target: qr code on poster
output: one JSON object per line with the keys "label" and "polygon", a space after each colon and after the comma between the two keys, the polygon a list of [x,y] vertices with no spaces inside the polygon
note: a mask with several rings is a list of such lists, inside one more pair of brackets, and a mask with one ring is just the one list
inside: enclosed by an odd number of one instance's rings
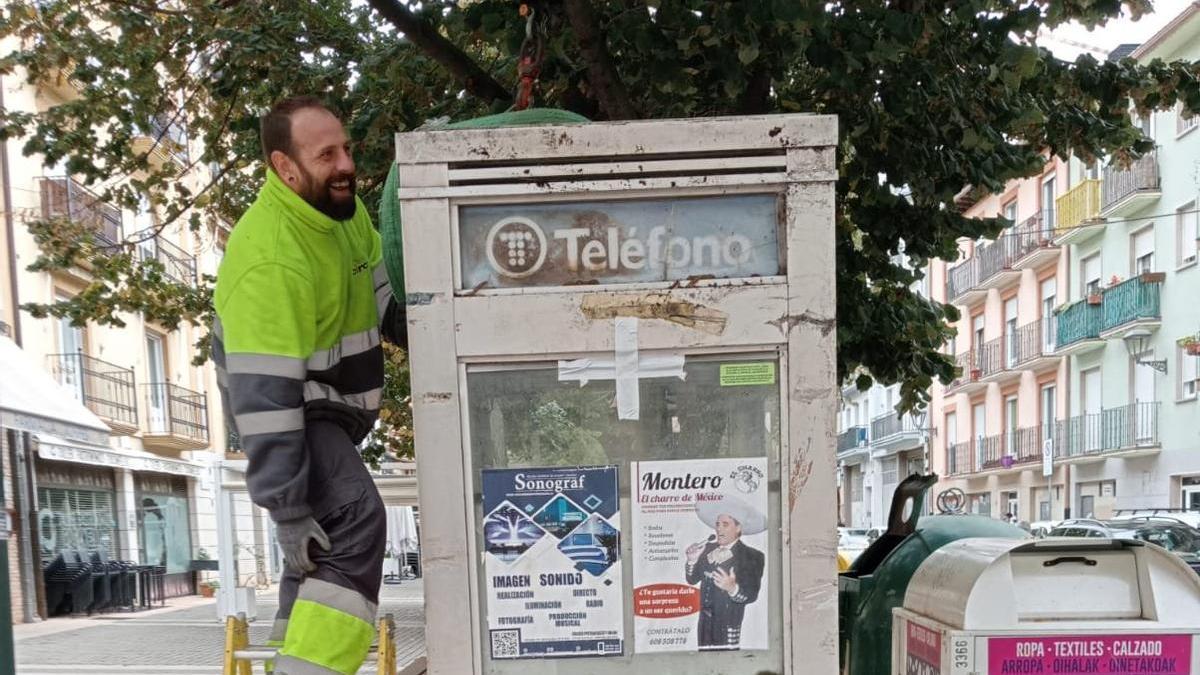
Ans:
{"label": "qr code on poster", "polygon": [[520,656],[520,629],[507,629],[505,630],[494,630],[490,632],[491,640],[491,650],[492,658],[512,658]]}

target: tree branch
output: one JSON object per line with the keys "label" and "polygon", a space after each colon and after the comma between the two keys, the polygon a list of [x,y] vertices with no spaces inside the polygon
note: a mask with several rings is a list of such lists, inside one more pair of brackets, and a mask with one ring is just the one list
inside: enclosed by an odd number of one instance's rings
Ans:
{"label": "tree branch", "polygon": [[368,0],[368,4],[377,12],[404,34],[406,38],[441,65],[458,81],[463,85],[467,92],[487,102],[512,100],[512,93],[486,72],[466,54],[442,35],[432,26],[415,15],[400,0]]}
{"label": "tree branch", "polygon": [[743,92],[738,104],[739,112],[743,114],[763,114],[770,111],[771,74],[762,59],[751,72],[746,88]]}
{"label": "tree branch", "polygon": [[606,115],[612,120],[635,119],[639,117],[608,51],[605,36],[589,0],[563,0],[563,8],[571,25],[588,65],[588,81]]}

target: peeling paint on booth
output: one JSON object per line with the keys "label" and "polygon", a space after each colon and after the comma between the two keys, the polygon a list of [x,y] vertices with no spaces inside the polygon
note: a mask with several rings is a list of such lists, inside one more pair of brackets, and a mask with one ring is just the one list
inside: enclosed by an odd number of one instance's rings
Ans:
{"label": "peeling paint on booth", "polygon": [[583,315],[590,319],[610,319],[621,317],[664,320],[714,335],[723,334],[729,317],[724,312],[672,296],[666,293],[646,293],[642,294],[600,294],[584,296],[580,308]]}

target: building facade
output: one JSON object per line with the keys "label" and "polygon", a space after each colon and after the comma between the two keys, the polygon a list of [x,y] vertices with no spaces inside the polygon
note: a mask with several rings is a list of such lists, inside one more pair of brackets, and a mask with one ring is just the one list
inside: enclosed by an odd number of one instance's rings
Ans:
{"label": "building facade", "polygon": [[1049,157],[1040,176],[1010,182],[1002,193],[982,197],[965,210],[966,217],[1005,217],[1016,223],[992,241],[962,242],[959,260],[949,264],[934,260],[929,271],[934,298],[955,305],[960,312],[956,338],[947,346],[961,372],[949,386],[934,385],[930,412],[938,431],[934,436],[935,470],[945,479],[939,489],[955,487],[965,492],[968,512],[999,517],[1009,514],[1023,521],[1047,520],[1061,515],[1065,474],[1060,470],[1048,478],[1043,475],[1042,452],[1045,441],[1052,438],[1067,405],[1065,360],[1055,351],[1056,324],[1054,312],[1063,299],[1068,254],[1051,236],[1059,220],[1055,202],[1067,178],[1067,164]]}
{"label": "building facade", "polygon": [[[1178,107],[1141,119],[1143,132],[1155,141],[1156,148],[1126,168],[1112,163],[1099,169],[1072,162],[1069,189],[1060,199],[1063,209],[1072,212],[1071,226],[1056,234],[1056,240],[1070,251],[1069,279],[1059,317],[1058,351],[1069,356],[1069,417],[1058,457],[1070,467],[1073,515],[1105,518],[1120,509],[1200,507],[1200,406],[1197,402],[1199,358],[1187,344],[1200,339],[1200,272],[1197,268],[1197,211],[1200,194],[1200,118],[1184,116]],[[1153,59],[1197,61],[1200,57],[1200,3],[1194,3],[1130,56],[1144,63]]]}
{"label": "building facade", "polygon": [[[83,444],[47,433],[33,434],[29,446],[8,447],[9,434],[2,434],[7,506],[29,514],[29,522],[19,522],[10,544],[10,573],[15,621],[55,612],[45,602],[41,569],[59,554],[76,552],[164,568],[166,595],[193,594],[199,579],[194,561],[217,557],[216,480],[223,480],[212,469],[215,460],[226,458],[226,432],[213,366],[192,364],[203,329],[185,324],[172,329],[133,313],[118,314],[125,326],[73,325],[67,319],[35,318],[17,308],[24,303],[54,303],[85,291],[93,279],[87,266],[54,273],[28,270],[41,251],[27,226],[32,221],[64,218],[87,225],[99,243],[134,242],[139,257],[158,261],[170,281],[191,285],[200,284],[203,274],[217,274],[226,229],[190,231],[186,216],[164,228],[148,197],[132,212],[103,201],[99,187],[88,186],[61,166],[45,166],[44,157],[22,155],[23,139],[12,139],[0,147],[5,218],[0,237],[0,330],[19,345],[27,360],[38,365],[59,384],[59,395],[74,399],[100,418],[110,429],[106,445]],[[269,517],[245,499],[235,499],[239,583],[268,584],[273,575]],[[78,96],[73,83],[61,75],[30,85],[20,70],[2,79],[3,103],[9,110],[42,111]],[[190,167],[189,157],[199,149],[182,124],[150,119],[133,143],[154,161]],[[203,166],[184,170],[177,178],[196,194],[209,179]]]}
{"label": "building facade", "polygon": [[[1193,299],[1200,287],[1197,265],[1197,206],[1200,200],[1200,126],[1177,109],[1155,113],[1140,123],[1158,147],[1129,166],[1048,159],[1042,175],[1010,183],[1002,193],[975,200],[964,213],[978,217],[1002,215],[1017,223],[993,241],[962,242],[960,259],[949,264],[934,260],[928,271],[935,299],[955,304],[961,312],[956,337],[948,347],[962,373],[951,385],[933,387],[934,467],[944,479],[938,489],[962,488],[969,512],[1034,522],[1072,517],[1110,517],[1122,509],[1200,507],[1200,436],[1196,347],[1187,346],[1200,340],[1200,308]],[[1131,53],[1141,60],[1200,59],[1200,3],[1194,3],[1155,37]]]}
{"label": "building facade", "polygon": [[860,391],[851,383],[843,387],[838,432],[837,451],[840,493],[838,521],[842,526],[854,528],[886,528],[893,495],[899,482],[912,473],[924,473],[928,425],[924,415],[898,414],[895,409],[899,396],[897,385],[887,386],[876,384],[866,391]]}

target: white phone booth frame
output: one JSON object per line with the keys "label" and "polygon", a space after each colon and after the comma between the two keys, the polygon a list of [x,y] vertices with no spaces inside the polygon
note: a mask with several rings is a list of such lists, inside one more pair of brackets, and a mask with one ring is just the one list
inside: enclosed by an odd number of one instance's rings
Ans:
{"label": "white phone booth frame", "polygon": [[[781,568],[778,593],[782,672],[826,675],[837,671],[835,424],[836,407],[834,230],[836,117],[817,115],[776,115],[515,128],[421,131],[396,135],[402,217],[416,447],[421,510],[428,666],[431,674],[616,672],[615,667],[638,672],[718,672],[709,652],[661,656],[660,661],[633,661],[633,639],[626,639],[624,656],[598,666],[571,659],[504,661],[507,669],[485,670],[481,621],[485,608],[478,590],[479,560],[474,499],[479,472],[472,464],[467,393],[468,369],[474,364],[545,362],[615,352],[614,318],[584,314],[583,305],[618,296],[639,320],[638,349],[690,354],[769,354],[778,359],[779,427],[777,538],[781,546],[772,563]],[[756,194],[778,194],[779,275],[750,278],[494,288],[464,287],[458,221],[460,206]],[[701,330],[640,312],[637,303],[651,299],[684,302],[722,317],[723,330]]]}

